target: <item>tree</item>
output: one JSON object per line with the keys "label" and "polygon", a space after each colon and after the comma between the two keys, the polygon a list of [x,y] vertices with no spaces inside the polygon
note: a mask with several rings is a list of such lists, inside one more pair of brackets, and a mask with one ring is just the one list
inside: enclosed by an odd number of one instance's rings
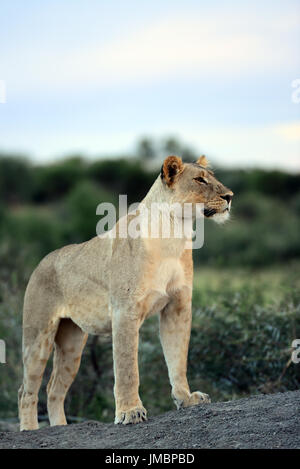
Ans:
{"label": "tree", "polygon": [[169,155],[176,155],[180,156],[182,151],[182,146],[180,142],[174,137],[170,137],[166,139],[163,144],[163,151]]}
{"label": "tree", "polygon": [[138,143],[137,149],[137,153],[140,158],[144,160],[150,160],[156,157],[156,153],[152,139],[146,138],[142,138]]}

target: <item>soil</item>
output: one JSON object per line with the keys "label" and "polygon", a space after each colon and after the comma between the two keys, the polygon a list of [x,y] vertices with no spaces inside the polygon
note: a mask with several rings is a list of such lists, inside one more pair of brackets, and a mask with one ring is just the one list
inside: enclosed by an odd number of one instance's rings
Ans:
{"label": "soil", "polygon": [[221,402],[169,412],[159,416],[149,418],[147,422],[136,425],[130,425],[124,426],[91,421],[59,427],[45,427],[35,431],[17,432],[12,431],[0,432],[0,448],[79,448],[140,449],[144,448],[153,449],[242,448],[300,448],[300,391],[296,391],[269,395],[262,395],[226,402]]}

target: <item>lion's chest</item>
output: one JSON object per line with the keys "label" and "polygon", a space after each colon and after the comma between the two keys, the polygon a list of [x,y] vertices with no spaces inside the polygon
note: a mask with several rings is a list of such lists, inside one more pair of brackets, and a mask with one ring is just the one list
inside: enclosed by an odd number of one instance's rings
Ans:
{"label": "lion's chest", "polygon": [[181,262],[175,259],[166,259],[160,263],[154,271],[151,277],[147,279],[148,285],[145,289],[145,292],[139,303],[141,308],[141,314],[143,319],[160,312],[170,301],[174,292],[180,289],[184,284],[184,273]]}

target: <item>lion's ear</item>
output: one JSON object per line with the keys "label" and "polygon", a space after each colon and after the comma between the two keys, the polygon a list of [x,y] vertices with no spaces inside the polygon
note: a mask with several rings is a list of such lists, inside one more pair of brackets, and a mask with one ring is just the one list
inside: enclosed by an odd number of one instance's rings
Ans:
{"label": "lion's ear", "polygon": [[170,186],[174,183],[175,179],[175,178],[183,169],[183,163],[180,157],[174,156],[168,156],[164,161],[161,171],[161,178],[164,179],[167,185]]}
{"label": "lion's ear", "polygon": [[197,164],[202,165],[200,166],[206,167],[210,164],[209,163],[205,156],[203,155],[197,160]]}

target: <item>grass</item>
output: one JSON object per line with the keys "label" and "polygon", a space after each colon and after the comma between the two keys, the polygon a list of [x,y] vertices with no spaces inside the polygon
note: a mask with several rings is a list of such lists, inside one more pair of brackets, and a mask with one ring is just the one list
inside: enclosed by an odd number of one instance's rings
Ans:
{"label": "grass", "polygon": [[286,265],[271,266],[267,268],[259,269],[243,268],[239,267],[223,268],[221,267],[217,269],[207,267],[201,268],[197,268],[194,273],[193,296],[193,303],[194,307],[213,305],[219,301],[225,294],[238,292],[245,289],[245,288],[256,292],[259,299],[264,304],[270,304],[278,302],[285,297],[288,291],[300,290],[300,262],[292,262]]}

